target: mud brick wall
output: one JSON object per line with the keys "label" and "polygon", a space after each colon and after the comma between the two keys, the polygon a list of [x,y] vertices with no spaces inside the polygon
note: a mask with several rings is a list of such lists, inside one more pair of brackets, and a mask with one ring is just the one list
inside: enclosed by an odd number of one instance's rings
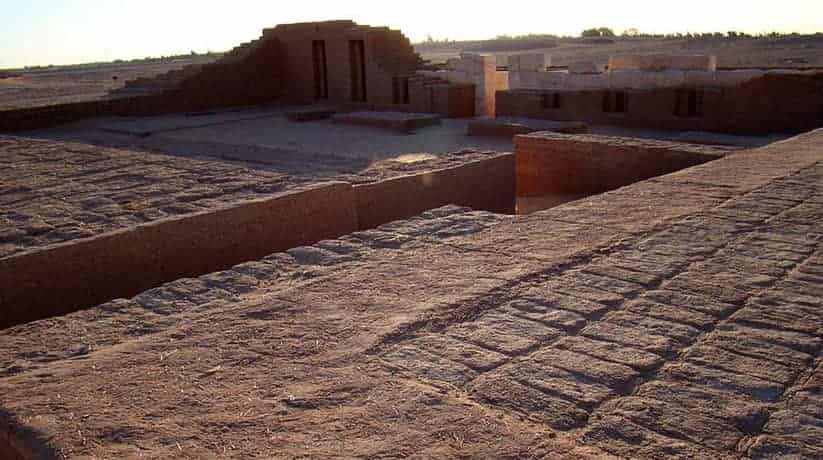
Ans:
{"label": "mud brick wall", "polygon": [[[747,135],[761,135],[777,133],[799,133],[823,126],[823,73],[810,74],[768,74],[734,87],[695,87],[701,94],[701,114],[689,117],[675,114],[679,88],[664,88],[626,91],[627,109],[626,113],[606,113],[603,102],[608,90],[566,91],[526,90],[501,91],[497,93],[497,116],[518,116],[556,120],[573,120],[591,123],[643,128],[711,131]],[[560,107],[546,107],[545,99],[559,93]]]}
{"label": "mud brick wall", "polygon": [[[217,62],[174,71],[151,78],[127,82],[127,88],[150,89],[155,94],[6,111],[0,112],[0,133],[49,127],[86,118],[114,115],[150,115],[262,104],[277,101],[300,104],[319,103],[353,106],[355,110],[390,110],[410,112],[431,112],[453,117],[474,116],[474,85],[449,84],[446,80],[408,85],[408,101],[396,101],[396,78],[413,79],[422,61],[407,38],[399,31],[381,27],[362,26],[350,21],[323,22],[281,25],[264,31],[261,38],[235,48]],[[353,61],[350,46],[351,41],[363,42],[364,100],[353,100]],[[324,42],[327,89],[327,96],[318,98],[315,86],[314,42]]]}
{"label": "mud brick wall", "polygon": [[0,132],[13,132],[36,129],[46,128],[89,118],[114,115],[123,116],[130,116],[153,115],[185,111],[202,110],[215,105],[207,100],[198,100],[192,97],[170,97],[166,95],[154,95],[150,96],[134,97],[73,103],[0,111]]}
{"label": "mud brick wall", "polygon": [[351,103],[352,87],[352,61],[350,53],[350,41],[363,41],[364,51],[366,90],[366,104],[391,105],[393,101],[393,76],[413,74],[420,61],[410,42],[402,33],[386,28],[376,28],[358,25],[350,21],[330,21],[326,22],[281,25],[265,31],[262,40],[277,41],[281,68],[284,69],[284,83],[282,95],[286,101],[298,103],[311,103],[316,101],[315,93],[313,41],[323,41],[325,45],[328,91],[328,101],[334,103]]}
{"label": "mud brick wall", "polygon": [[231,202],[215,208],[108,231],[104,229],[95,236],[25,249],[0,259],[0,329],[93,306],[115,298],[128,297],[166,282],[222,270],[247,261],[260,259],[273,253],[375,227],[390,221],[412,217],[427,210],[449,204],[454,204],[501,213],[513,213],[515,205],[514,154],[501,154],[490,158],[460,164],[454,167],[355,186],[345,182],[319,184],[311,188],[258,199]]}
{"label": "mud brick wall", "polygon": [[387,222],[409,218],[426,210],[452,204],[470,207],[474,209],[503,213],[515,213],[515,163],[513,154],[502,154],[490,159],[466,164],[458,167],[433,171],[421,174],[399,177],[375,183],[355,186],[358,214],[358,227],[362,230],[375,227]]}
{"label": "mud brick wall", "polygon": [[679,143],[593,135],[570,135],[546,132],[515,136],[516,175],[517,179],[517,196],[541,196],[557,194],[598,194],[646,179],[670,173],[719,158],[733,150],[716,147],[691,145]]}
{"label": "mud brick wall", "polygon": [[0,328],[95,305],[114,298],[129,297],[165,282],[225,269],[244,261],[255,260],[276,252],[357,231],[357,217],[352,187],[346,183],[331,183],[295,193],[288,193],[210,212],[206,212],[125,229],[82,240],[56,245],[44,250],[26,252],[0,260]]}

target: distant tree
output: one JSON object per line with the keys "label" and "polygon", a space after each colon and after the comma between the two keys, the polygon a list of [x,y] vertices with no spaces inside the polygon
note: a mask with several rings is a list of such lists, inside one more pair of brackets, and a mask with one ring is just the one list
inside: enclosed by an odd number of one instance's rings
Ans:
{"label": "distant tree", "polygon": [[615,37],[615,33],[614,32],[611,28],[605,27],[601,27],[597,29],[600,33],[600,37]]}
{"label": "distant tree", "polygon": [[629,28],[624,31],[622,35],[625,37],[636,37],[640,36],[640,31],[636,28]]}
{"label": "distant tree", "polygon": [[607,27],[601,27],[597,28],[593,28],[584,30],[580,35],[585,38],[604,37],[615,37],[613,30]]}

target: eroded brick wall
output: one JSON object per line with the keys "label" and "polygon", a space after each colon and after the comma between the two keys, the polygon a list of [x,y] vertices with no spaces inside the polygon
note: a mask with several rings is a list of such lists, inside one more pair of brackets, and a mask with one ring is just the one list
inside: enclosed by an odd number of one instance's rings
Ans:
{"label": "eroded brick wall", "polygon": [[[809,75],[787,74],[768,74],[737,86],[723,87],[667,88],[625,91],[626,113],[604,110],[604,98],[617,92],[613,90],[566,91],[529,90],[502,91],[497,93],[497,116],[518,116],[556,120],[573,120],[591,123],[643,128],[710,131],[756,135],[803,132],[823,126],[823,73]],[[699,106],[695,114],[690,115],[684,110],[677,111],[678,99],[693,89],[698,92]],[[555,93],[559,99],[555,102]]]}
{"label": "eroded brick wall", "polygon": [[244,261],[255,260],[275,252],[352,232],[357,229],[357,218],[352,187],[346,183],[332,183],[296,193],[288,193],[238,206],[171,219],[103,234],[96,237],[20,254],[0,260],[0,328],[89,307],[114,298],[131,296],[165,282],[225,269]]}
{"label": "eroded brick wall", "polygon": [[719,158],[732,150],[717,147],[692,145],[679,143],[593,135],[569,135],[545,132],[515,136],[516,175],[517,179],[517,196],[575,195],[598,194],[646,179],[670,173]]}
{"label": "eroded brick wall", "polygon": [[361,230],[375,227],[384,223],[414,216],[426,210],[452,204],[500,213],[515,213],[515,166],[513,154],[502,154],[490,159],[471,163],[458,167],[390,179],[370,184],[355,186],[358,214],[358,226]]}
{"label": "eroded brick wall", "polygon": [[375,227],[387,222],[410,217],[427,210],[449,204],[458,204],[476,209],[504,213],[514,213],[514,158],[512,154],[502,154],[491,158],[467,163],[456,167],[356,186],[338,182],[207,212],[192,214],[106,233],[88,239],[76,240],[18,254],[0,259],[0,329],[14,325],[68,313],[116,298],[128,297],[166,282],[222,270],[243,262],[260,259],[273,253]]}

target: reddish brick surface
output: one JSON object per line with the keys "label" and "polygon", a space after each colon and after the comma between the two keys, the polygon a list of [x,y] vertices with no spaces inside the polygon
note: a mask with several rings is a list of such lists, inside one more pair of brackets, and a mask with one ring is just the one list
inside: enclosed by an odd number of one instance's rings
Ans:
{"label": "reddish brick surface", "polygon": [[370,184],[359,185],[355,187],[358,213],[359,229],[366,229],[375,227],[386,222],[409,218],[429,209],[440,207],[450,203],[493,212],[513,214],[515,202],[515,185],[514,154],[502,154],[485,161],[471,163],[461,167],[438,170],[425,173],[394,178]]}
{"label": "reddish brick surface", "polygon": [[570,135],[547,132],[515,136],[515,151],[517,167],[517,196],[529,196],[601,193],[645,179],[673,172],[719,158],[736,150],[731,148],[595,135]]}
{"label": "reddish brick surface", "polygon": [[68,457],[129,457],[382,456],[544,458],[819,458],[823,351],[822,312],[823,132],[815,132],[764,148],[742,153],[527,216],[504,216],[450,207],[430,211],[421,216],[290,251],[194,279],[185,279],[87,310],[2,331],[0,339],[0,432],[16,446]]}
{"label": "reddish brick surface", "polygon": [[88,146],[5,137],[0,139],[0,168],[6,175],[0,187],[0,318],[0,328],[89,307],[114,298],[130,296],[168,281],[216,271],[276,252],[373,227],[451,203],[499,212],[514,212],[514,165],[512,155],[489,155],[476,152],[408,165],[376,165],[346,179],[356,183],[305,184],[280,174],[225,164]]}

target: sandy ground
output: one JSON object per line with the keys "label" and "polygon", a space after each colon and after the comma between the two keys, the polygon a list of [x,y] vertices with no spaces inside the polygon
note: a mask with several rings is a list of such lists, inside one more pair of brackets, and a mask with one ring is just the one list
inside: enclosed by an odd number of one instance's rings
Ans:
{"label": "sandy ground", "polygon": [[511,139],[472,137],[466,136],[468,119],[445,119],[441,125],[423,128],[412,134],[401,134],[380,128],[335,124],[330,121],[299,123],[288,121],[283,114],[288,108],[279,107],[222,112],[199,116],[176,115],[141,118],[111,118],[88,120],[61,127],[24,133],[25,136],[57,140],[70,140],[137,150],[153,150],[175,155],[205,157],[247,162],[263,168],[286,168],[288,173],[322,173],[327,170],[348,173],[367,167],[375,161],[394,159],[413,161],[415,155],[421,154],[441,156],[465,149],[506,152],[512,149]]}
{"label": "sandy ground", "polygon": [[[801,67],[823,67],[823,36],[816,38],[804,38],[777,40],[754,40],[750,39],[730,40],[696,40],[682,39],[660,40],[638,39],[616,39],[615,44],[585,44],[578,40],[560,40],[557,47],[531,50],[490,52],[489,54],[502,55],[538,52],[551,56],[551,64],[562,66],[574,61],[593,61],[605,66],[610,55],[622,53],[648,53],[657,52],[677,54],[715,54],[718,58],[718,67],[766,67],[770,68]],[[450,57],[458,57],[468,43],[458,42],[447,46],[429,47],[422,47],[418,49],[423,58],[435,62],[443,62]]]}
{"label": "sandy ground", "polygon": [[[302,181],[343,178],[355,182],[360,178],[387,173],[396,174],[405,168],[414,169],[419,161],[445,161],[455,152],[466,150],[507,152],[513,149],[512,140],[503,138],[466,136],[468,119],[444,119],[441,125],[426,127],[413,134],[401,134],[380,128],[334,124],[330,121],[299,123],[289,121],[283,114],[293,107],[263,107],[193,115],[182,114],[139,118],[124,117],[92,119],[56,128],[23,133],[27,136],[44,139],[82,142],[95,145],[225,162],[287,175]],[[753,147],[767,145],[784,137],[747,137],[654,130],[630,129],[607,126],[591,126],[591,132],[597,134]],[[583,197],[566,195],[522,198],[517,201],[518,214],[526,214],[556,206]]]}
{"label": "sandy ground", "polygon": [[92,100],[104,97],[112,90],[123,87],[126,81],[142,77],[149,77],[180,68],[193,62],[189,58],[163,63],[130,63],[119,65],[112,64],[86,68],[70,68],[60,67],[24,72],[20,77],[0,78],[0,110],[51,105]]}
{"label": "sandy ground", "polygon": [[[342,173],[368,166],[371,162],[390,159],[408,159],[417,154],[441,156],[465,149],[506,152],[514,147],[508,138],[466,136],[469,119],[444,119],[440,125],[425,127],[412,134],[401,134],[388,130],[371,127],[335,124],[328,120],[300,123],[290,121],[283,115],[294,107],[276,106],[214,112],[205,114],[180,114],[152,117],[115,117],[86,120],[60,127],[21,133],[25,136],[45,139],[74,141],[139,150],[149,150],[184,156],[205,157],[247,162],[264,167],[290,167],[282,164],[287,158],[295,169],[284,172],[321,171],[330,168]],[[623,128],[611,126],[591,126],[590,131],[595,134],[730,145],[749,147],[759,147],[785,138],[784,136],[752,137],[719,135],[708,133]]]}

